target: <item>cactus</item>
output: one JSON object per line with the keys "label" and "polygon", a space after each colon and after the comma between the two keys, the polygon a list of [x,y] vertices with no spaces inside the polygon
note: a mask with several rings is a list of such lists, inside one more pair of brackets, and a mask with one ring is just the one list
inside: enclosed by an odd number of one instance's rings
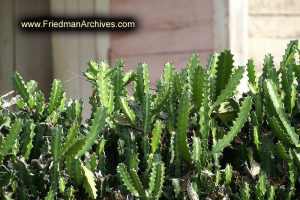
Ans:
{"label": "cactus", "polygon": [[202,104],[203,98],[204,78],[205,74],[205,70],[200,66],[200,62],[199,55],[197,54],[193,54],[189,61],[188,65],[189,75],[189,89],[191,94],[191,98],[196,110],[200,110],[199,109]]}
{"label": "cactus", "polygon": [[152,149],[152,150],[153,155],[156,151],[160,142],[162,131],[163,126],[161,121],[157,120],[154,126],[154,127],[151,145]]}
{"label": "cactus", "polygon": [[96,199],[97,197],[97,193],[96,184],[95,182],[93,173],[82,164],[81,163],[82,172],[83,170],[84,182],[84,186],[86,190],[86,191],[92,199]]}
{"label": "cactus", "polygon": [[107,109],[103,107],[99,107],[96,112],[93,121],[92,119],[92,124],[85,140],[85,143],[77,154],[76,157],[78,158],[84,154],[85,152],[89,150],[94,143],[101,131],[104,129],[105,121],[107,113]]}
{"label": "cactus", "polygon": [[210,109],[210,114],[216,108],[223,102],[229,98],[231,96],[235,89],[238,85],[243,75],[244,71],[245,70],[241,67],[239,67],[233,72],[232,76],[228,81],[228,83],[220,93],[216,100],[213,104]]}
{"label": "cactus", "polygon": [[[87,120],[82,117],[84,103],[79,99],[69,99],[60,80],[54,80],[49,100],[45,100],[45,96],[38,88],[37,82],[31,80],[26,83],[18,73],[11,74],[14,91],[0,97],[0,199],[151,199],[271,199],[294,199],[299,196],[300,146],[299,141],[300,125],[299,82],[300,78],[299,57],[299,42],[296,40],[289,43],[279,67],[275,67],[271,53],[265,56],[261,75],[256,74],[255,60],[249,59],[246,66],[235,66],[233,56],[228,49],[219,54],[215,52],[209,57],[206,68],[201,65],[198,54],[193,54],[187,63],[187,67],[178,72],[170,61],[166,63],[161,78],[157,81],[156,88],[150,89],[150,77],[148,64],[142,63],[138,64],[137,69],[123,72],[125,61],[119,59],[112,66],[104,61],[90,61],[84,75],[91,84],[93,90],[90,97],[91,115]],[[249,91],[245,91],[242,95],[237,95],[237,88],[246,70],[247,71]],[[128,89],[133,85],[133,96]]]}
{"label": "cactus", "polygon": [[232,178],[232,166],[231,165],[227,165],[225,169],[225,174],[226,176],[225,177],[227,187],[230,183]]}
{"label": "cactus", "polygon": [[244,183],[244,185],[242,191],[242,196],[241,194],[242,200],[249,200],[250,198],[250,191],[249,184],[248,183]]}
{"label": "cactus", "polygon": [[156,199],[160,198],[164,181],[164,173],[165,171],[164,164],[159,162],[154,162],[152,165],[152,169],[149,178],[149,189],[146,190],[142,184],[139,177],[138,177],[136,169],[132,169],[128,172],[125,165],[122,163],[118,165],[118,173],[120,176],[124,184],[131,193],[136,196],[146,200],[151,199]]}
{"label": "cactus", "polygon": [[224,50],[220,55],[218,59],[217,65],[216,80],[216,94],[218,97],[221,93],[221,92],[225,87],[229,81],[230,75],[232,74],[233,64],[234,63],[233,56],[230,50]]}
{"label": "cactus", "polygon": [[131,122],[133,124],[134,124],[136,120],[136,116],[133,110],[129,107],[128,103],[124,97],[120,97],[120,99],[119,103],[121,107],[121,108],[125,114]]}
{"label": "cactus", "polygon": [[62,86],[60,81],[55,79],[52,84],[52,89],[50,99],[49,98],[48,112],[51,113],[57,108],[58,108],[60,104],[63,97],[63,91]]}
{"label": "cactus", "polygon": [[12,148],[16,141],[21,131],[22,131],[23,121],[22,119],[16,119],[10,130],[8,135],[5,138],[3,142],[1,142],[0,152],[1,158],[3,158],[7,155]]}
{"label": "cactus", "polygon": [[266,182],[266,173],[265,175],[264,173],[260,175],[259,178],[256,188],[256,194],[258,199],[260,200],[264,199],[264,197],[266,193],[267,189],[266,188],[267,183]]}
{"label": "cactus", "polygon": [[190,104],[189,97],[186,91],[187,88],[185,86],[183,94],[181,95],[178,113],[177,130],[178,135],[176,136],[178,137],[177,140],[179,150],[181,155],[186,161],[191,162],[191,155],[190,150],[188,145],[187,136],[188,120],[189,110]]}
{"label": "cactus", "polygon": [[240,131],[246,121],[248,116],[251,109],[252,104],[251,99],[250,97],[246,97],[246,99],[244,100],[240,109],[240,112],[236,120],[233,124],[234,124],[229,133],[226,135],[215,144],[212,149],[211,154],[214,154],[220,152],[227,146],[228,146],[233,139]]}
{"label": "cactus", "polygon": [[[282,127],[285,133],[286,140],[290,141],[291,143],[292,144],[296,146],[299,144],[299,137],[296,133],[294,127],[292,127],[282,107],[282,104],[280,99],[275,88],[275,84],[272,82],[268,80],[267,80],[264,85],[264,88],[265,94],[269,99],[270,102],[271,100],[271,105],[274,107],[272,112],[276,111],[275,112],[274,114],[280,123],[279,127]],[[270,115],[273,115],[271,112]]]}
{"label": "cactus", "polygon": [[19,73],[18,74],[17,72],[12,75],[12,82],[15,90],[19,93],[22,98],[26,101],[29,99],[29,93],[27,87],[24,82],[22,78]]}
{"label": "cactus", "polygon": [[35,130],[35,125],[33,121],[34,120],[28,120],[25,124],[24,129],[24,133],[22,135],[21,139],[22,143],[20,144],[21,146],[21,150],[22,154],[26,160],[29,158],[30,152],[33,146],[32,141],[35,135],[34,128]]}

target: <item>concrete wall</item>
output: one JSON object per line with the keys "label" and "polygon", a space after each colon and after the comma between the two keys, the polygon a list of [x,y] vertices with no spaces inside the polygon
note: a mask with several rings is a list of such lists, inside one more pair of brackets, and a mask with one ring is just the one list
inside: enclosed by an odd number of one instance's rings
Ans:
{"label": "concrete wall", "polygon": [[296,39],[300,39],[300,0],[249,0],[249,22],[248,26],[249,30],[248,38],[249,50],[249,57],[254,58],[259,68],[262,66],[264,55],[267,53],[271,53],[274,57],[275,63],[278,67],[287,44],[291,40]]}

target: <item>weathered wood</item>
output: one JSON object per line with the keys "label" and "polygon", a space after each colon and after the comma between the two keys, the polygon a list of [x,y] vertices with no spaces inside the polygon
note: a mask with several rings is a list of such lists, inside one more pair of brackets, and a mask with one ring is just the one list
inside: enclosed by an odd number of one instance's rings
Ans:
{"label": "weathered wood", "polygon": [[[64,38],[67,34],[63,33],[56,32],[51,35],[52,49],[53,69],[53,74],[54,78],[60,79],[62,81],[64,88],[67,92],[68,95],[70,95],[72,87],[68,87],[71,85],[64,82],[71,79],[71,77],[70,72],[67,73],[65,69],[67,65],[67,58],[65,53],[68,49],[66,46]],[[55,0],[51,0],[51,15],[54,16],[63,16],[65,8],[65,1]]]}
{"label": "weathered wood", "polygon": [[[83,114],[85,118],[89,117],[90,113],[89,97],[92,92],[91,85],[82,76],[82,72],[86,69],[88,61],[92,60],[107,59],[109,39],[107,33],[90,33],[86,32],[62,33],[55,32],[52,36],[54,71],[55,77],[62,80],[69,98],[82,98],[85,105]],[[90,16],[101,15],[109,10],[108,4],[108,0],[87,0],[83,1],[79,0],[51,0],[51,9],[53,15],[68,16]]]}
{"label": "weathered wood", "polygon": [[[54,73],[55,78],[59,78],[63,81],[64,87],[67,93],[69,98],[80,98],[80,84],[79,77],[76,75],[81,75],[81,72],[79,66],[80,57],[79,52],[79,38],[78,40],[79,33],[53,33],[52,38],[53,53]],[[61,1],[53,0],[52,3],[52,13],[57,15],[70,16],[75,16],[78,12],[78,0],[67,0]]]}
{"label": "weathered wood", "polygon": [[300,13],[300,1],[298,0],[249,0],[249,14],[252,15],[260,15],[264,14],[271,15],[295,15],[295,14],[299,15]]}
{"label": "weathered wood", "polygon": [[249,19],[249,37],[254,37],[285,38],[300,38],[300,26],[298,26],[298,25],[300,21],[300,15],[298,16],[250,16]]}
{"label": "weathered wood", "polygon": [[152,25],[160,24],[163,28],[167,24],[175,26],[176,24],[178,25],[198,19],[205,20],[212,20],[212,0],[191,0],[187,1],[175,0],[163,0],[165,1],[157,0],[148,1],[142,0],[125,0],[121,1],[117,0],[111,0],[110,13],[113,15],[127,15],[135,17],[140,21],[141,29],[152,29]]}
{"label": "weathered wood", "polygon": [[211,22],[198,20],[200,21],[195,21],[187,22],[184,24],[180,24],[172,26],[167,26],[164,28],[160,28],[153,26],[153,30],[143,29],[139,31],[130,33],[122,33],[116,34],[112,36],[112,41],[111,46],[112,52],[112,56],[116,57],[121,56],[126,56],[146,54],[156,54],[170,52],[182,52],[199,49],[203,50],[207,50],[212,49],[212,41],[213,39],[211,27]]}
{"label": "weathered wood", "polygon": [[[96,60],[97,55],[96,48],[96,34],[94,33],[81,33],[78,35],[79,45],[78,53],[79,55],[79,61],[78,65],[79,69],[79,73],[80,75],[84,74],[82,72],[86,70],[87,66],[87,62],[91,60]],[[92,92],[92,88],[90,83],[86,81],[86,79],[82,77],[78,77],[77,79],[78,79],[80,87],[80,96],[83,100],[85,104],[85,109],[84,116],[85,118],[90,117],[91,106],[89,104],[89,96],[91,96]],[[78,15],[81,16],[89,16],[94,15],[95,11],[95,0],[87,0],[85,1],[78,1],[78,5],[80,9],[78,11]]]}
{"label": "weathered wood", "polygon": [[[110,33],[108,32],[99,32],[101,33],[96,33],[96,55],[98,60],[101,59],[103,59],[108,60],[109,58],[110,38]],[[95,0],[95,15],[110,15],[110,0]]]}
{"label": "weathered wood", "polygon": [[151,1],[145,1],[129,0],[125,3],[117,0],[111,0],[111,15],[127,15],[135,17],[138,21],[138,30],[132,33],[127,33],[112,34],[111,49],[112,57],[117,56],[156,53],[181,52],[198,49],[207,50],[212,48],[212,2],[207,0],[203,1],[178,1],[171,0],[161,1],[157,0]]}
{"label": "weathered wood", "polygon": [[[51,38],[50,33],[27,32],[21,31],[17,23],[14,28],[16,32],[15,43],[15,56],[16,70],[23,76],[25,80],[34,79],[39,83],[39,89],[40,89],[47,94],[51,86],[52,77],[52,73]],[[20,18],[25,17],[31,16],[46,15],[50,12],[48,0],[29,0],[25,1],[21,0],[15,0],[15,18],[16,24]]]}
{"label": "weathered wood", "polygon": [[169,60],[175,63],[175,66],[178,70],[186,66],[189,58],[193,52],[200,52],[201,62],[207,64],[208,52],[212,52],[213,44],[213,6],[212,1],[208,0],[201,1],[195,0],[188,1],[172,0],[166,0],[162,1],[158,0],[149,1],[129,0],[123,1],[111,0],[111,14],[121,16],[134,16],[138,21],[138,30],[131,33],[113,33],[111,37],[111,46],[110,57],[112,62],[121,57],[127,62],[125,69],[135,69],[138,62],[146,62],[149,66],[151,85],[154,86],[157,79],[161,76],[164,65]]}
{"label": "weathered wood", "polygon": [[0,32],[0,94],[4,94],[12,90],[12,86],[10,78],[12,71],[13,73],[13,69],[14,61],[13,63],[14,55],[14,45],[13,38],[14,40],[13,23],[13,18],[14,20],[13,11],[13,1],[11,0],[1,0],[0,3],[0,23],[1,27]]}

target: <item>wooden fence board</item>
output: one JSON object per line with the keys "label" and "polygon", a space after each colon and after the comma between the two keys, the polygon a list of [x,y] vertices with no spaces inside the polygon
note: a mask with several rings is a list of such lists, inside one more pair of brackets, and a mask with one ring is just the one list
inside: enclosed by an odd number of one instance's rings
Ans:
{"label": "wooden fence board", "polygon": [[12,86],[10,78],[12,71],[13,73],[13,69],[14,61],[13,63],[14,53],[14,45],[13,19],[14,19],[13,12],[13,1],[11,0],[3,0],[1,1],[0,10],[0,22],[1,26],[0,33],[0,96],[12,90]]}
{"label": "wooden fence board", "polygon": [[29,0],[25,1],[21,0],[15,0],[15,19],[16,24],[14,28],[16,30],[15,45],[15,56],[16,70],[27,80],[32,79],[36,80],[39,84],[39,88],[44,92],[48,93],[51,86],[52,76],[52,59],[51,36],[49,33],[27,32],[22,31],[19,27],[18,20],[23,17],[45,15],[50,12],[49,1],[45,0]]}

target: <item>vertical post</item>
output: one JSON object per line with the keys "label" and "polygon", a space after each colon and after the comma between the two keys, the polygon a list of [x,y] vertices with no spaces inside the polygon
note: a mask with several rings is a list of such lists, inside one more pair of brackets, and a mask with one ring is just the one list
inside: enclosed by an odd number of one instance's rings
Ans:
{"label": "vertical post", "polygon": [[9,92],[12,88],[12,83],[10,79],[13,71],[18,71],[24,79],[27,81],[31,79],[36,80],[39,84],[39,89],[40,89],[47,94],[49,91],[49,87],[52,77],[52,66],[50,34],[44,34],[30,33],[23,31],[19,28],[20,24],[18,24],[20,18],[28,16],[35,16],[49,13],[49,0],[29,0],[25,1],[21,0],[0,0],[0,23],[1,27],[0,32],[0,92],[3,93]]}
{"label": "vertical post", "polygon": [[14,52],[15,66],[15,70],[19,72],[26,81],[31,79],[36,80],[39,84],[39,89],[45,93],[48,98],[49,89],[52,81],[52,58],[51,37],[51,33],[46,33],[42,34],[34,32],[27,33],[27,32],[20,30],[18,20],[23,17],[33,17],[42,15],[46,15],[50,13],[50,4],[49,0],[15,0],[15,16],[13,26],[13,30],[15,31],[14,44],[15,51]]}
{"label": "vertical post", "polygon": [[[229,48],[234,55],[235,65],[240,65],[245,66],[247,62],[248,52],[248,0],[214,0],[213,4],[214,42],[214,50],[218,52],[222,51]],[[238,90],[240,93],[248,90],[247,85],[247,80],[246,73],[244,73],[244,76],[239,86],[238,85]]]}
{"label": "vertical post", "polygon": [[229,0],[213,0],[213,46],[215,51],[220,52],[224,50],[229,48]]}
{"label": "vertical post", "polygon": [[213,5],[214,41],[214,50],[219,52],[225,49],[230,49],[235,56],[235,61],[237,65],[245,65],[247,61],[248,47],[248,0],[214,0]]}
{"label": "vertical post", "polygon": [[[109,57],[110,41],[110,35],[107,31],[106,33],[100,33],[96,34],[96,59],[105,59],[108,61]],[[95,14],[98,15],[109,15],[110,11],[110,0],[95,0]]]}
{"label": "vertical post", "polygon": [[[90,112],[89,97],[92,93],[91,85],[82,76],[82,72],[87,68],[87,62],[91,60],[108,59],[109,37],[108,33],[86,33],[82,32],[70,33],[54,33],[52,35],[53,58],[54,72],[54,77],[62,80],[68,96],[72,98],[81,98],[84,102],[84,112],[83,117],[86,118],[90,116]],[[51,0],[51,7],[52,15],[65,16],[94,16],[108,14],[109,12],[109,0]]]}
{"label": "vertical post", "polygon": [[0,23],[1,27],[0,32],[0,96],[12,90],[12,84],[10,78],[11,75],[14,70],[14,34],[13,30],[14,12],[13,13],[14,7],[14,1],[10,0],[2,0],[4,1],[0,1]]}
{"label": "vertical post", "polygon": [[236,62],[236,64],[241,65],[245,65],[247,61],[248,53],[248,0],[230,0],[229,3],[229,46],[232,51],[236,57],[235,56]]}

